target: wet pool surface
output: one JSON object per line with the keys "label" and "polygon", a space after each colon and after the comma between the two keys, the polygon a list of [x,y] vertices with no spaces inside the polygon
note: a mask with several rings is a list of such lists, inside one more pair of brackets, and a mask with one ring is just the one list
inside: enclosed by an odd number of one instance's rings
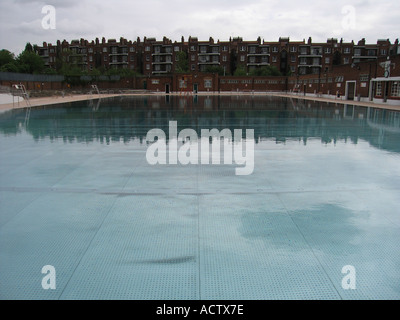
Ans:
{"label": "wet pool surface", "polygon": [[[186,299],[257,300],[278,299],[400,299],[400,112],[371,108],[260,96],[144,96],[107,99],[9,111],[0,115],[0,299]],[[190,128],[200,136],[202,129],[243,129],[243,138],[247,129],[254,130],[254,170],[248,175],[235,175],[238,164],[223,162],[223,153],[219,154],[220,164],[167,163],[150,165],[146,156],[151,145],[146,139],[147,132],[156,128],[165,131],[168,146],[170,121],[176,121],[178,133]],[[54,272],[42,273],[43,266],[54,266]],[[55,288],[43,289],[53,283]]]}

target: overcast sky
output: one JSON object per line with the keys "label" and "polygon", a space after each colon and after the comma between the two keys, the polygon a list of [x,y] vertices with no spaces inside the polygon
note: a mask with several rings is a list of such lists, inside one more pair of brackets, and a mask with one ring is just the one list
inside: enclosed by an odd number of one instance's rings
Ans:
{"label": "overcast sky", "polygon": [[[180,41],[181,37],[197,36],[201,40],[208,40],[211,35],[216,40],[229,40],[229,37],[241,37],[245,40],[256,40],[258,36],[267,41],[276,41],[281,37],[290,37],[292,41],[307,39],[311,36],[314,42],[324,42],[329,38],[342,38],[346,41],[365,39],[369,43],[376,43],[377,39],[390,39],[392,43],[400,36],[400,0],[394,0],[258,0],[115,0],[48,0],[44,1],[28,0],[0,0],[0,49],[7,49],[19,55],[27,42],[40,45],[45,41],[54,44],[59,40],[70,40],[84,38],[90,41],[101,37],[119,39],[121,36],[130,40],[146,37],[156,37],[159,41],[165,36],[173,40]],[[41,9],[46,5],[53,5],[55,9],[55,29],[46,29],[42,27],[42,19],[49,25],[49,21]]]}

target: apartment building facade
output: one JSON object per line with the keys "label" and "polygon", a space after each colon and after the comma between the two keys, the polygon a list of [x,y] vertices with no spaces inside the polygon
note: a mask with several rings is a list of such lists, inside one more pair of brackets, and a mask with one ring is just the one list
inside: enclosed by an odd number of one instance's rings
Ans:
{"label": "apartment building facade", "polygon": [[138,37],[136,41],[129,41],[121,37],[119,41],[115,39],[96,39],[90,42],[86,40],[58,41],[56,45],[44,43],[38,49],[38,53],[49,68],[60,69],[64,63],[71,63],[81,69],[89,72],[101,68],[106,70],[111,69],[128,69],[147,76],[169,74],[180,72],[179,65],[182,59],[186,59],[186,73],[202,73],[217,72],[224,75],[234,75],[238,68],[250,75],[264,67],[273,66],[283,75],[297,75],[318,74],[330,72],[334,66],[343,65],[351,65],[400,53],[398,38],[393,44],[388,39],[378,40],[376,44],[366,44],[365,39],[361,39],[357,44],[332,38],[323,43],[314,43],[310,37],[307,41],[292,41],[286,37],[282,37],[277,41],[273,42],[263,41],[260,37],[254,41],[246,41],[239,37],[231,38],[227,41],[214,40],[211,36],[208,41],[199,41],[197,37],[189,37],[187,41],[182,37],[181,41],[173,41],[165,37],[161,40],[146,37],[142,40]]}

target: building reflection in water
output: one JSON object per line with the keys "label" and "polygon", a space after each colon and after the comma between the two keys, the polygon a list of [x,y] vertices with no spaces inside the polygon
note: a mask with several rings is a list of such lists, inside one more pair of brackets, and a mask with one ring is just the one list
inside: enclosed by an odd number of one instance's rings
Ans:
{"label": "building reflection in water", "polygon": [[[241,95],[229,96],[219,95],[179,96],[160,95],[156,96],[136,96],[107,99],[96,99],[80,102],[33,108],[29,110],[20,109],[0,114],[0,133],[5,134],[18,134],[25,131],[36,140],[48,138],[52,140],[61,139],[68,142],[105,142],[138,140],[142,144],[148,131],[156,127],[168,133],[168,124],[170,120],[178,121],[178,130],[191,127],[200,135],[201,129],[254,129],[256,143],[266,140],[272,140],[278,143],[284,143],[289,140],[298,140],[306,144],[308,139],[320,139],[322,143],[334,143],[339,140],[349,141],[356,144],[359,139],[367,141],[373,146],[400,153],[400,112],[390,110],[350,105],[317,102],[308,100],[280,98],[271,96]],[[29,121],[25,120],[28,111]]]}

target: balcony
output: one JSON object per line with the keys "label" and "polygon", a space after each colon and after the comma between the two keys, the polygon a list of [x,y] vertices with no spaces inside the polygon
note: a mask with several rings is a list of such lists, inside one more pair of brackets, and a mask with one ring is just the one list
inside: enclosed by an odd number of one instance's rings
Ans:
{"label": "balcony", "polygon": [[270,54],[268,53],[248,53],[247,56],[270,56]]}
{"label": "balcony", "polygon": [[267,62],[250,62],[246,64],[248,65],[246,66],[268,66],[271,64]]}
{"label": "balcony", "polygon": [[152,56],[172,56],[172,52],[154,52],[156,53],[152,53]]}
{"label": "balcony", "polygon": [[210,51],[212,52],[206,52],[202,51],[197,54],[200,56],[205,56],[216,55],[220,55],[220,53],[218,52],[214,52]]}
{"label": "balcony", "polygon": [[352,59],[376,59],[379,57],[375,56],[371,56],[367,55],[368,56],[362,55],[364,56],[360,55],[356,55],[352,56]]}
{"label": "balcony", "polygon": [[298,66],[298,68],[303,67],[312,68],[310,67],[322,68],[322,65],[308,64],[301,64],[301,62]]}
{"label": "balcony", "polygon": [[198,62],[198,65],[220,65],[220,62],[218,61],[207,61],[203,62]]}

